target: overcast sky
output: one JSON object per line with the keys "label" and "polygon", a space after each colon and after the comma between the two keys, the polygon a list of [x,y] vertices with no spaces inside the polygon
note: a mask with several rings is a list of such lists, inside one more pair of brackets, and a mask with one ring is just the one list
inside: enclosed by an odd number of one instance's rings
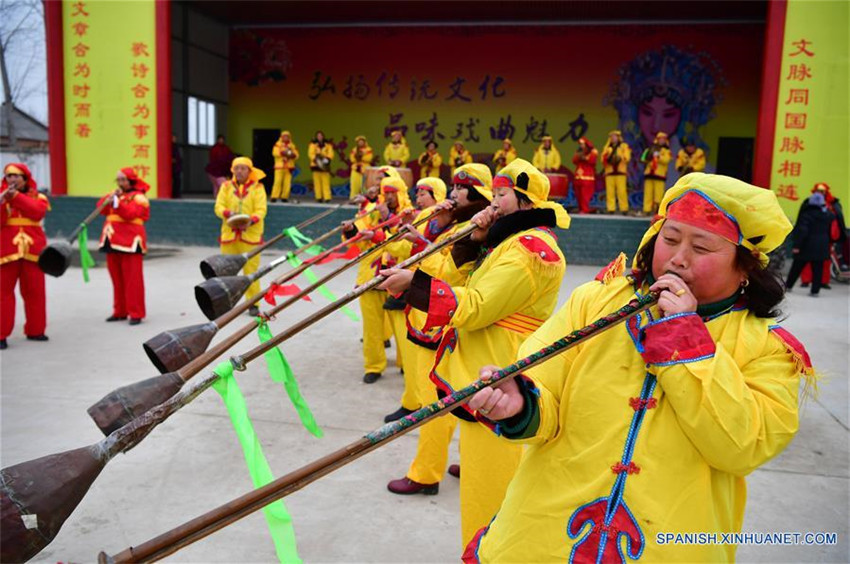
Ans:
{"label": "overcast sky", "polygon": [[[16,104],[20,109],[46,124],[47,120],[47,96],[45,38],[43,15],[43,8],[40,0],[0,0],[0,40],[4,44],[10,84]],[[5,88],[1,88],[0,95],[5,102]]]}

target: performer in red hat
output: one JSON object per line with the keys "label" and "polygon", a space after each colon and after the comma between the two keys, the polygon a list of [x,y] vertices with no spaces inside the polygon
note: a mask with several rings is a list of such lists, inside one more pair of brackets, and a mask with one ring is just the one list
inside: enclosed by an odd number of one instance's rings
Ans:
{"label": "performer in red hat", "polygon": [[100,241],[100,250],[107,253],[107,265],[114,289],[113,312],[106,322],[122,321],[128,318],[131,325],[138,325],[146,315],[144,291],[143,266],[143,256],[147,251],[146,231],[143,224],[150,218],[150,204],[144,194],[151,187],[136,174],[135,170],[129,167],[120,169],[116,178],[119,188],[100,199],[98,205],[111,197],[113,205],[105,207],[101,213],[106,217]]}
{"label": "performer in red hat", "polygon": [[22,163],[11,163],[5,166],[0,193],[0,349],[7,349],[7,337],[12,333],[15,317],[15,287],[20,279],[20,292],[24,302],[26,321],[23,331],[29,341],[47,341],[48,337],[44,334],[46,325],[45,284],[44,274],[37,265],[38,256],[47,244],[41,222],[50,207],[47,197],[37,191],[37,186],[28,168]]}

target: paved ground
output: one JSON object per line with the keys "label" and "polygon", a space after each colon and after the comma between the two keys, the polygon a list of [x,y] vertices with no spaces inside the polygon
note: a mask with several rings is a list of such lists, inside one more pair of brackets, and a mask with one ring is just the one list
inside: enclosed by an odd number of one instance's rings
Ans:
{"label": "paved ground", "polygon": [[[1,467],[97,442],[101,435],[84,410],[113,388],[157,374],[139,345],[158,332],[204,321],[194,302],[192,287],[201,280],[197,263],[216,249],[194,248],[145,262],[149,319],[138,327],[102,322],[110,314],[111,286],[104,267],[93,271],[91,284],[83,284],[79,269],[73,268],[62,278],[48,280],[50,343],[22,341],[20,309],[17,332],[2,355]],[[112,553],[142,542],[251,489],[240,448],[218,395],[210,390],[154,431],[138,448],[111,461],[52,544],[36,558],[41,561],[92,562],[100,549]],[[749,501],[745,531],[826,531],[839,533],[839,546],[740,547],[740,561],[779,562],[848,562],[848,498],[850,479],[848,468],[848,298],[850,287],[836,285],[815,301],[798,289],[788,297],[786,326],[806,344],[823,377],[818,398],[806,401],[799,434],[785,453],[749,477]],[[300,556],[307,562],[451,562],[460,554],[457,480],[447,477],[438,496],[405,498],[388,494],[385,483],[404,474],[415,447],[415,433],[405,436],[285,499],[296,528]],[[360,327],[340,314],[329,317],[283,346],[307,399],[326,434],[317,440],[302,429],[281,387],[269,380],[262,360],[238,376],[257,430],[275,475],[281,475],[353,441],[381,424],[383,415],[396,408],[403,382],[394,369],[375,385],[362,385],[359,345]],[[273,562],[274,550],[259,512],[171,556],[174,562]],[[595,275],[596,267],[570,267],[561,292],[562,302],[571,289]],[[315,310],[322,297],[312,304],[302,303],[272,324],[276,332]],[[329,285],[339,296],[351,288],[354,274],[348,273]],[[257,343],[252,336],[233,351],[242,351]]]}

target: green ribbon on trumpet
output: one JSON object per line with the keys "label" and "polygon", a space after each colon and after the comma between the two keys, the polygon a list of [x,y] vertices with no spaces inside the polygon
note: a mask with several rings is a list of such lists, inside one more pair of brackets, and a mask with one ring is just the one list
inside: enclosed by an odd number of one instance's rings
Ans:
{"label": "green ribbon on trumpet", "polygon": [[[333,302],[337,300],[337,297],[324,285],[320,285],[317,289],[318,292],[329,301]],[[302,273],[311,285],[316,283],[318,280],[318,276],[308,267]],[[358,322],[359,318],[356,313],[355,313],[346,306],[342,306],[340,309],[347,317],[353,321]],[[289,264],[295,268],[299,267],[303,262],[296,256],[293,255],[288,257]]]}
{"label": "green ribbon on trumpet", "polygon": [[[323,432],[317,423],[306,401],[301,394],[292,370],[288,362],[279,347],[273,347],[264,354],[271,379],[276,382],[282,383],[303,425],[310,433],[319,438],[323,436]],[[261,343],[269,341],[274,336],[263,318],[257,318],[258,324],[258,336]]]}
{"label": "green ribbon on trumpet", "polygon": [[[313,240],[311,239],[300,232],[295,226],[284,229],[284,232],[289,238],[295,246],[297,248],[307,245]],[[324,249],[318,245],[313,245],[305,250],[306,253],[314,256],[320,254]]]}
{"label": "green ribbon on trumpet", "polygon": [[[274,477],[248,414],[246,403],[236,380],[233,376],[233,365],[227,361],[219,364],[214,371],[219,377],[212,386],[220,395],[226,407],[241,446],[254,487],[259,488],[273,481]],[[301,560],[297,553],[296,540],[291,518],[283,501],[279,500],[268,505],[262,509],[272,538],[275,545],[277,557],[281,563],[293,563],[300,564]]]}
{"label": "green ribbon on trumpet", "polygon": [[96,266],[96,262],[91,255],[88,249],[88,242],[87,225],[84,223],[80,223],[81,228],[78,237],[78,244],[80,255],[80,260],[83,277],[85,283],[88,283],[90,279],[89,276],[88,269]]}

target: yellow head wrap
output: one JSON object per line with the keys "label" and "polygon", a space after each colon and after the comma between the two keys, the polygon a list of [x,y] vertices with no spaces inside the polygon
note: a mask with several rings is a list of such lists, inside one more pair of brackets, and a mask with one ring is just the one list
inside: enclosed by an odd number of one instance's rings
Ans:
{"label": "yellow head wrap", "polygon": [[247,157],[238,157],[232,160],[231,170],[235,175],[235,167],[238,165],[246,165],[251,171],[249,174],[248,180],[257,183],[267,175],[260,169],[254,167],[251,159]]}
{"label": "yellow head wrap", "polygon": [[417,190],[423,189],[431,192],[437,203],[444,201],[446,199],[447,191],[446,184],[439,178],[427,177],[418,181],[415,186]]}
{"label": "yellow head wrap", "polygon": [[381,197],[385,196],[388,188],[394,189],[388,191],[393,191],[397,192],[397,198],[399,203],[398,210],[401,210],[413,207],[408,194],[408,188],[404,180],[397,173],[393,176],[388,176],[382,179],[380,183]]}
{"label": "yellow head wrap", "polygon": [[489,201],[493,200],[492,189],[492,174],[490,170],[486,165],[479,163],[468,163],[457,168],[454,173],[452,179],[452,185],[456,184],[466,186],[471,186]]}
{"label": "yellow head wrap", "polygon": [[517,159],[501,169],[494,180],[493,187],[509,187],[527,196],[531,201],[534,208],[543,209],[551,209],[555,214],[557,226],[563,229],[568,229],[571,222],[570,217],[562,205],[548,201],[550,186],[549,179],[530,163],[523,159]]}
{"label": "yellow head wrap", "polygon": [[779,205],[775,194],[770,190],[764,189],[727,176],[694,172],[683,176],[665,194],[661,202],[658,214],[660,218],[645,233],[639,247],[643,248],[659,231],[667,218],[693,225],[719,235],[737,245],[747,248],[760,260],[763,268],[770,262],[767,254],[781,245],[793,227]]}

